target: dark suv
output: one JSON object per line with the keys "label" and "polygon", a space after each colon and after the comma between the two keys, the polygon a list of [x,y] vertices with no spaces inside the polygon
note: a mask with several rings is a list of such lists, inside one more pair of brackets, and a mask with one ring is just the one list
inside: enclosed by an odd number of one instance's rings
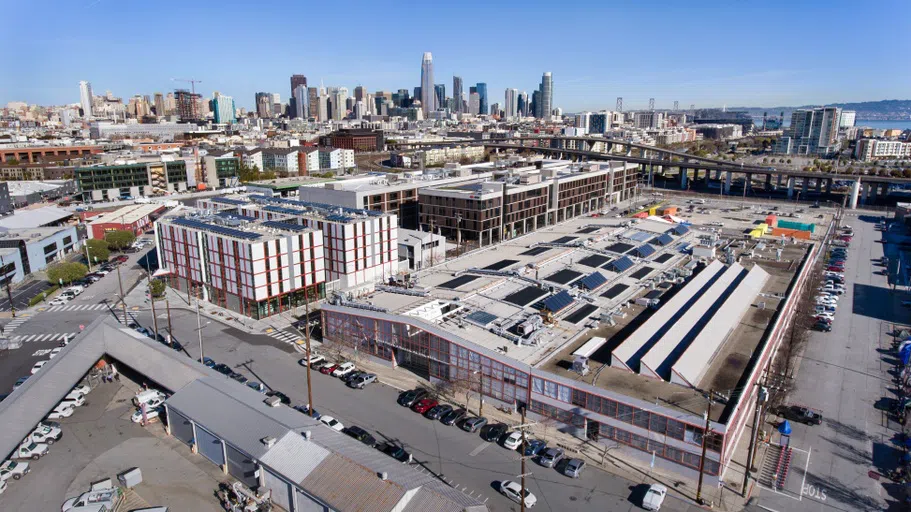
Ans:
{"label": "dark suv", "polygon": [[782,406],[779,410],[779,415],[787,419],[810,425],[817,425],[821,424],[822,418],[821,414],[806,407],[794,405],[790,406]]}
{"label": "dark suv", "polygon": [[459,408],[451,411],[443,415],[440,420],[444,425],[450,426],[455,424],[462,420],[466,416],[467,410]]}
{"label": "dark suv", "polygon": [[474,417],[465,420],[461,423],[460,428],[466,432],[473,433],[484,427],[488,422],[487,418],[481,417]]}
{"label": "dark suv", "polygon": [[353,438],[358,440],[367,445],[372,447],[376,445],[376,441],[374,437],[369,433],[363,429],[357,426],[350,426],[344,429],[344,433]]}
{"label": "dark suv", "polygon": [[413,405],[418,401],[428,396],[428,392],[424,389],[419,388],[413,390],[407,391],[403,393],[399,396],[398,401],[399,405],[410,408]]}

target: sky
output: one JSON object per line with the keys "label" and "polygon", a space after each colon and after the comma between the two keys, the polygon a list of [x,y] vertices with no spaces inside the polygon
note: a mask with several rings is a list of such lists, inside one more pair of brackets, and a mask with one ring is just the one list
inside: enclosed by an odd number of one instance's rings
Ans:
{"label": "sky", "polygon": [[554,76],[554,105],[568,112],[614,108],[619,95],[626,110],[646,108],[651,97],[658,108],[682,107],[739,106],[769,107],[911,98],[911,70],[906,53],[911,0],[886,0],[870,4],[843,0],[760,1],[529,1],[516,3],[494,0],[377,2],[356,0],[341,3],[282,0],[233,1],[181,0],[0,0],[5,24],[0,31],[0,106],[12,101],[55,105],[79,102],[79,80],[91,81],[95,95],[109,90],[126,101],[131,95],[167,92],[186,85],[171,78],[196,78],[197,91],[210,98],[214,90],[233,97],[237,106],[252,108],[256,91],[279,92],[283,102],[289,98],[291,74],[305,74],[310,85],[364,87],[371,91],[418,87],[422,52],[433,52],[435,80],[452,93],[452,75],[462,76],[466,95],[471,84],[487,82],[490,103],[503,102],[506,87],[533,93],[546,70]]}

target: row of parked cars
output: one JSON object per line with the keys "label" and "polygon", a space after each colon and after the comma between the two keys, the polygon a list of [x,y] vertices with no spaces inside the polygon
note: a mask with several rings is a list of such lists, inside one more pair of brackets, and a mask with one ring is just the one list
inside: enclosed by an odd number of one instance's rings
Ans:
{"label": "row of parked cars", "polygon": [[62,438],[62,429],[59,423],[53,420],[71,416],[75,408],[86,404],[85,395],[92,390],[87,384],[79,384],[67,395],[43,421],[38,423],[35,429],[25,438],[9,460],[4,461],[0,466],[0,495],[6,490],[9,480],[19,480],[30,471],[29,463],[24,460],[37,461],[49,452],[49,447]]}
{"label": "row of parked cars", "polygon": [[814,329],[820,331],[827,332],[831,331],[834,318],[840,298],[846,291],[844,274],[847,257],[847,250],[853,238],[853,232],[850,226],[841,226],[832,243],[838,242],[837,245],[830,245],[823,276],[824,280],[818,290],[815,298],[814,323]]}
{"label": "row of parked cars", "polygon": [[338,363],[334,363],[328,360],[322,355],[315,353],[311,353],[309,360],[306,357],[299,360],[300,366],[306,366],[309,364],[310,368],[324,374],[339,378],[349,387],[356,389],[362,389],[372,383],[376,382],[377,378],[376,374],[366,372],[357,370],[355,364],[349,361]]}
{"label": "row of parked cars", "polygon": [[100,265],[92,272],[80,279],[75,281],[47,304],[53,306],[64,305],[73,300],[77,296],[84,292],[86,288],[103,278],[106,275],[116,270],[117,266],[127,261],[128,257],[124,255],[120,255]]}

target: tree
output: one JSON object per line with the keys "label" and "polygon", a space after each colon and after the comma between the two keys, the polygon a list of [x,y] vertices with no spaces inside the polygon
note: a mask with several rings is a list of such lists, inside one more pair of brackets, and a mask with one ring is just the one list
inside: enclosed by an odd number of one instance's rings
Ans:
{"label": "tree", "polygon": [[164,295],[166,287],[164,280],[156,279],[152,280],[149,286],[151,294],[153,298],[158,298]]}
{"label": "tree", "polygon": [[9,158],[8,160],[7,158],[6,164],[9,165],[14,166],[19,164],[20,163],[18,159],[14,158]]}
{"label": "tree", "polygon": [[787,165],[788,164],[791,164],[792,162],[792,161],[790,158],[786,160]]}
{"label": "tree", "polygon": [[102,239],[90,239],[86,241],[87,250],[90,260],[91,258],[90,264],[95,262],[96,260],[100,262],[109,260],[110,254],[110,250],[108,242]]}
{"label": "tree", "polygon": [[118,230],[107,233],[105,236],[105,240],[108,244],[109,248],[116,251],[120,251],[126,249],[135,241],[136,237],[131,231],[125,230]]}
{"label": "tree", "polygon": [[64,262],[50,266],[47,271],[47,277],[49,282],[54,283],[58,283],[62,281],[65,285],[77,280],[83,278],[88,272],[87,266],[81,263],[75,262]]}

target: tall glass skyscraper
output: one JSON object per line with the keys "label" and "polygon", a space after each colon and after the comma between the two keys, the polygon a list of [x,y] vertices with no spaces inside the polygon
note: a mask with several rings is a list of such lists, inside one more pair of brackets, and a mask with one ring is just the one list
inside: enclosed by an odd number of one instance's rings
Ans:
{"label": "tall glass skyscraper", "polygon": [[83,117],[88,118],[93,118],[93,94],[91,84],[86,81],[79,81],[80,91],[80,105],[83,111]]}
{"label": "tall glass skyscraper", "polygon": [[552,72],[544,72],[540,86],[541,97],[540,114],[538,117],[545,119],[550,119],[553,108],[553,89]]}
{"label": "tall glass skyscraper", "polygon": [[436,110],[436,98],[433,73],[433,62],[431,52],[425,52],[423,55],[421,69],[421,93],[420,98],[423,111],[425,115]]}
{"label": "tall glass skyscraper", "polygon": [[463,85],[462,78],[457,76],[453,76],[453,85],[454,113],[462,113],[463,89]]}
{"label": "tall glass skyscraper", "polygon": [[445,84],[435,84],[434,88],[436,105],[438,109],[446,108],[446,101]]}
{"label": "tall glass skyscraper", "polygon": [[232,97],[223,95],[216,93],[210,103],[214,116],[214,122],[217,124],[228,124],[236,122],[235,109],[234,101]]}
{"label": "tall glass skyscraper", "polygon": [[488,104],[487,83],[477,83],[476,86],[477,93],[479,94],[479,115],[488,115]]}

